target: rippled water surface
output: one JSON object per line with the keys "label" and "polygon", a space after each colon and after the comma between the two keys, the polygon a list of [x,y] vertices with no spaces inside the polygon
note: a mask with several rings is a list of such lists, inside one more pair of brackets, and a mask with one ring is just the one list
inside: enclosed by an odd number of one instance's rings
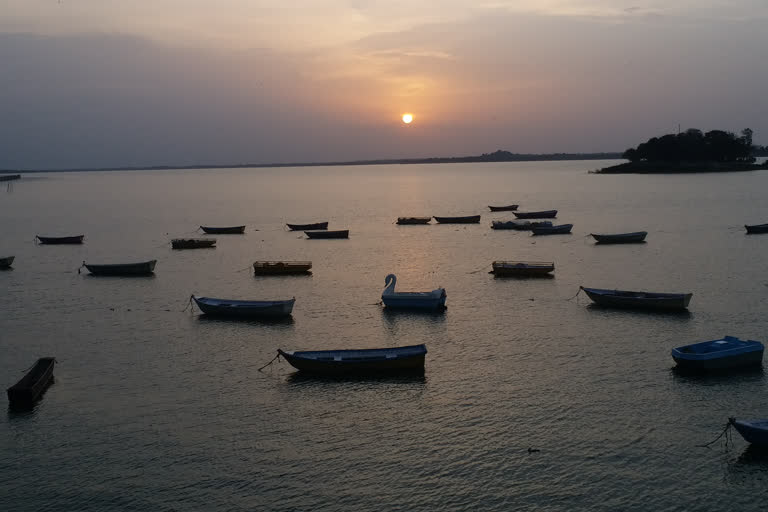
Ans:
{"label": "rippled water surface", "polygon": [[[598,176],[585,172],[610,162],[541,162],[472,165],[397,166],[34,174],[0,188],[0,256],[16,255],[14,269],[0,273],[0,379],[10,387],[39,356],[56,356],[56,381],[32,413],[6,413],[0,422],[0,510],[357,510],[761,510],[768,481],[768,456],[749,448],[737,434],[729,446],[696,447],[717,436],[728,417],[768,416],[763,372],[707,378],[684,377],[672,372],[671,347],[729,335],[766,341],[768,235],[745,236],[742,224],[768,222],[768,173]],[[421,343],[429,347],[423,379],[321,380],[300,377],[283,360],[257,372],[278,349],[374,348]],[[594,309],[577,286],[694,293],[689,315],[660,315]],[[184,309],[191,294],[228,298],[297,300],[291,322],[267,323],[210,320]],[[558,221],[574,223],[573,235],[533,237],[524,232],[490,230],[490,220],[509,218],[509,213],[488,213],[486,205],[520,203],[520,210],[559,209]],[[392,314],[377,306],[386,274],[393,272],[402,291],[446,287],[448,310],[442,315]],[[191,233],[199,225],[247,224],[246,235],[219,235],[215,250],[171,251],[169,239]],[[76,272],[81,262],[126,262],[158,259],[154,278],[98,278]],[[495,279],[487,273],[493,259],[555,261],[554,279]],[[254,277],[248,267],[257,259],[312,260],[312,277]],[[351,232],[349,240],[311,240],[284,230],[284,222],[324,221]],[[480,225],[396,226],[396,216],[483,214]],[[596,246],[585,234],[648,230],[646,245]],[[35,246],[34,235],[87,235],[83,246]]]}

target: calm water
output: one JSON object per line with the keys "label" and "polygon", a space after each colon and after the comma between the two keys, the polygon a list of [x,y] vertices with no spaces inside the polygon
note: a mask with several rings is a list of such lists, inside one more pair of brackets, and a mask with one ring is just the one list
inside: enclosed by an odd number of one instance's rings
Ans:
{"label": "calm water", "polygon": [[[728,417],[766,417],[766,377],[762,372],[715,378],[681,377],[671,371],[670,347],[729,334],[766,341],[768,296],[768,236],[744,236],[743,223],[768,222],[768,173],[643,176],[598,176],[585,173],[608,162],[540,162],[505,164],[40,174],[0,188],[0,256],[15,254],[14,269],[0,274],[0,378],[9,387],[38,356],[57,356],[56,381],[32,414],[5,414],[0,421],[0,510],[355,510],[761,510],[768,481],[768,456],[750,450],[736,433],[730,446],[695,447],[714,439]],[[424,379],[333,381],[299,378],[284,361],[257,372],[280,348],[301,349],[385,347],[426,342],[428,352]],[[694,293],[689,314],[666,316],[594,309],[583,295],[570,301],[579,285]],[[297,299],[291,322],[271,324],[209,320],[184,310],[191,293],[224,298]],[[572,236],[531,237],[524,232],[490,230],[490,221],[512,216],[487,212],[486,204],[520,203],[522,210],[559,208],[558,220],[575,224]],[[390,314],[376,304],[389,272],[397,273],[400,290],[448,289],[448,310],[442,315]],[[246,236],[219,236],[217,249],[171,252],[168,239],[190,233],[199,225],[248,224]],[[555,260],[555,278],[528,280],[495,279],[486,273],[495,259]],[[97,278],[76,272],[81,262],[136,261],[157,258],[155,278]],[[312,277],[255,278],[247,268],[256,259],[310,259],[315,264]],[[350,240],[309,240],[283,229],[284,222],[320,221],[351,230]],[[483,213],[481,225],[395,226],[397,215],[462,215]],[[648,230],[645,245],[595,246],[585,234]],[[83,246],[38,246],[33,235],[67,235],[85,233]]]}

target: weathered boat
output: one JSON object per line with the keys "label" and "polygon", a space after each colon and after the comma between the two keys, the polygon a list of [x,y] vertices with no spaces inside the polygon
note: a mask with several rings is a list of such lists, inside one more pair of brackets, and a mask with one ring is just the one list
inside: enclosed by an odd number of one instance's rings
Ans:
{"label": "weathered boat", "polygon": [[345,239],[349,237],[349,230],[335,230],[333,231],[304,231],[305,235],[310,239]]}
{"label": "weathered boat", "polygon": [[307,274],[311,272],[312,265],[312,261],[257,261],[253,263],[254,274],[258,276],[269,275]]}
{"label": "weathered boat", "polygon": [[398,217],[396,224],[400,225],[421,225],[430,224],[432,217]]}
{"label": "weathered boat", "polygon": [[493,212],[506,211],[513,211],[518,209],[519,205],[513,204],[514,205],[498,206],[490,206],[489,204],[488,208]]}
{"label": "weathered boat", "polygon": [[759,224],[757,225],[745,225],[745,227],[747,234],[755,234],[768,233],[768,224]]}
{"label": "weathered boat", "polygon": [[15,258],[15,256],[7,256],[9,257],[4,257],[0,258],[0,269],[5,269],[10,268]]}
{"label": "weathered boat", "polygon": [[644,242],[647,235],[647,231],[639,231],[641,232],[636,232],[613,234],[599,234],[589,233],[595,239],[597,244],[612,244],[635,243],[640,243]]}
{"label": "weathered boat", "polygon": [[7,389],[7,394],[11,408],[27,408],[33,406],[35,402],[39,399],[53,380],[53,371],[55,364],[55,358],[51,357],[44,357],[38,359],[34,366],[15,384]]}
{"label": "weathered boat", "polygon": [[9,181],[16,180],[21,178],[21,174],[0,174],[0,181]]}
{"label": "weathered boat", "polygon": [[186,249],[209,248],[214,248],[216,244],[216,239],[212,238],[189,238],[185,239],[171,239],[172,249]]}
{"label": "weathered boat", "polygon": [[541,227],[552,226],[552,222],[544,220],[539,221],[521,220],[509,220],[505,221],[493,221],[491,225],[491,229],[503,229],[526,230],[530,230],[535,227]]}
{"label": "weathered boat", "polygon": [[423,372],[427,350],[424,344],[417,345],[387,348],[347,350],[295,351],[284,351],[278,348],[278,354],[299,371],[322,375],[361,375],[385,373],[394,373]]}
{"label": "weathered boat", "polygon": [[395,292],[395,288],[397,280],[395,274],[388,274],[385,279],[385,288],[382,294],[382,302],[387,308],[398,309],[437,311],[444,309],[446,300],[446,292],[444,288],[440,288],[427,292]]}
{"label": "weathered boat", "polygon": [[205,297],[197,297],[193,295],[191,297],[203,313],[207,315],[246,319],[273,318],[280,318],[290,316],[295,302],[295,298],[287,300],[265,301],[241,300],[220,299]]}
{"label": "weathered boat", "polygon": [[84,235],[54,237],[37,235],[36,238],[40,244],[54,245],[69,244],[82,244],[84,239]]}
{"label": "weathered boat", "polygon": [[199,226],[203,231],[208,234],[243,234],[245,230],[245,225],[241,226],[221,227]]}
{"label": "weathered boat", "polygon": [[85,262],[82,263],[91,274],[99,276],[142,276],[151,275],[154,271],[157,260],[150,260],[144,262],[117,264],[88,264]]}
{"label": "weathered boat", "polygon": [[557,214],[557,210],[548,210],[544,211],[518,212],[513,212],[517,219],[526,219],[549,218],[555,218]]}
{"label": "weathered boat", "polygon": [[729,417],[729,424],[734,427],[745,440],[750,443],[760,447],[768,447],[768,419],[737,420],[735,417]]}
{"label": "weathered boat", "polygon": [[448,224],[457,224],[480,223],[481,215],[474,215],[472,216],[448,217],[443,217],[433,216],[437,223]]}
{"label": "weathered boat", "polygon": [[532,234],[535,235],[541,235],[564,234],[570,234],[573,226],[573,224],[562,224],[564,225],[546,226],[536,226],[531,228]]}
{"label": "weathered boat", "polygon": [[548,276],[554,271],[555,267],[554,262],[534,262],[512,261],[493,261],[491,274],[492,273],[496,276],[502,277],[513,276]]}
{"label": "weathered boat", "polygon": [[662,293],[638,291],[629,291],[587,288],[583,286],[579,288],[584,291],[595,304],[606,307],[645,309],[667,311],[683,310],[687,308],[692,297],[692,293]]}
{"label": "weathered boat", "polygon": [[702,371],[727,369],[739,367],[760,366],[763,358],[764,346],[761,342],[752,340],[742,340],[736,337],[726,336],[721,339],[702,342],[671,349],[671,354],[678,367],[685,370],[698,370]]}
{"label": "weathered boat", "polygon": [[292,231],[320,230],[328,230],[328,221],[325,222],[321,222],[305,224],[294,224],[286,223],[287,227]]}

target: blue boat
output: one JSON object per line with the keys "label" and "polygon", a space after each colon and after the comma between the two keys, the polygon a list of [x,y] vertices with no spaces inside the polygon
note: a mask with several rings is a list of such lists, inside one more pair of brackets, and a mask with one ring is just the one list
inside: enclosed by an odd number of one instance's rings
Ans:
{"label": "blue boat", "polygon": [[742,340],[736,337],[726,336],[721,339],[702,342],[684,346],[672,349],[671,354],[680,369],[701,371],[725,369],[748,366],[758,366],[762,364],[764,345],[760,342],[752,340]]}
{"label": "blue boat", "polygon": [[757,446],[764,447],[768,447],[768,419],[737,420],[733,417],[729,417],[729,424],[735,428],[742,436],[746,441]]}
{"label": "blue boat", "polygon": [[278,348],[278,354],[283,357],[298,370],[309,373],[329,375],[335,375],[356,374],[360,375],[386,373],[424,372],[426,350],[425,344],[410,346],[372,349],[303,351],[284,351]]}
{"label": "blue boat", "polygon": [[191,297],[203,313],[207,315],[245,319],[274,318],[288,317],[292,314],[292,310],[295,302],[295,298],[287,300],[263,301],[222,299],[205,297],[197,297],[193,295]]}
{"label": "blue boat", "polygon": [[388,274],[385,279],[385,288],[382,294],[382,301],[387,308],[413,310],[438,311],[445,308],[446,296],[446,292],[444,288],[440,288],[427,292],[395,292],[395,288],[397,280],[395,274]]}

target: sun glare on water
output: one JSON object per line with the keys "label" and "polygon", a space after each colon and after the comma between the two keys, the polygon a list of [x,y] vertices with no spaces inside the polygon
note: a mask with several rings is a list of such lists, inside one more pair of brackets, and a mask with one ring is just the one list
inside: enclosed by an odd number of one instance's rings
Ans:
{"label": "sun glare on water", "polygon": [[406,124],[410,124],[413,120],[413,115],[409,113],[406,113],[402,115],[402,121]]}

